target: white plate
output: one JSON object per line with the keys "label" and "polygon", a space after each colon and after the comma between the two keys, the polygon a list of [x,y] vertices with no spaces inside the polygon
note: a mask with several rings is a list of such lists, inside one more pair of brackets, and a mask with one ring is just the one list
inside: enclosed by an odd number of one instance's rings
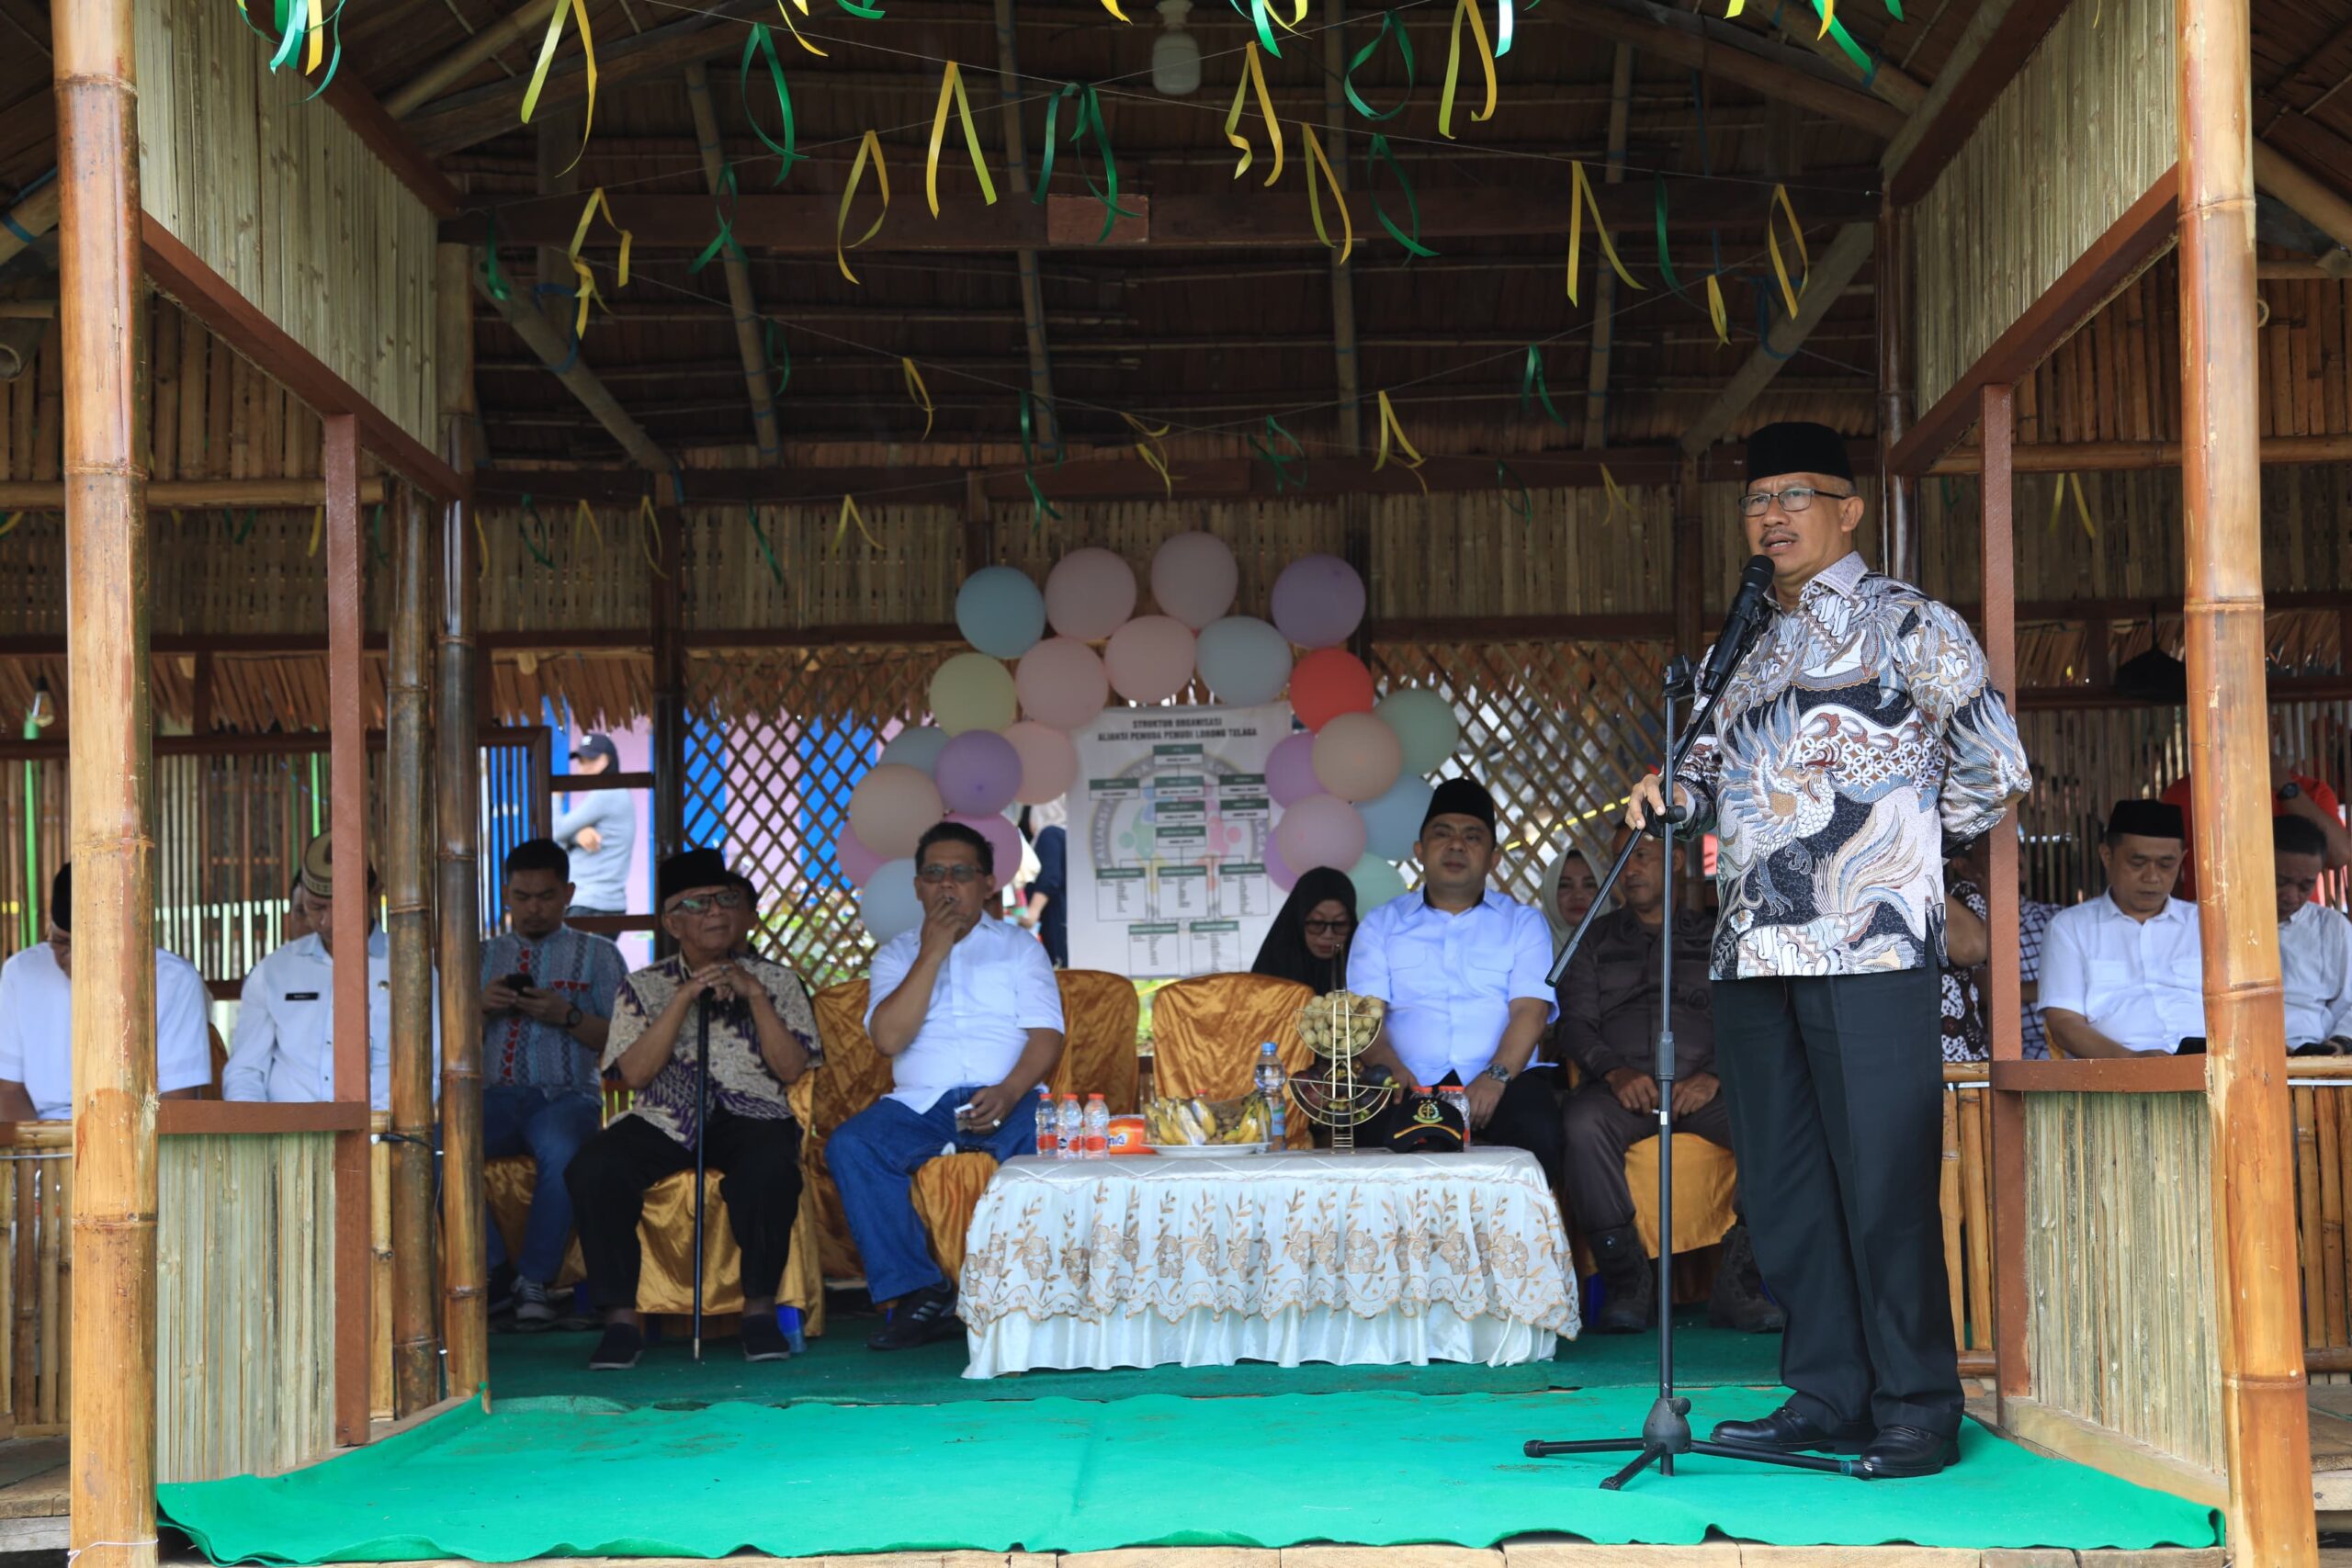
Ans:
{"label": "white plate", "polygon": [[1266,1141],[1248,1143],[1204,1145],[1162,1145],[1149,1144],[1146,1145],[1153,1154],[1173,1158],[1201,1158],[1223,1156],[1251,1156],[1264,1153],[1270,1145]]}

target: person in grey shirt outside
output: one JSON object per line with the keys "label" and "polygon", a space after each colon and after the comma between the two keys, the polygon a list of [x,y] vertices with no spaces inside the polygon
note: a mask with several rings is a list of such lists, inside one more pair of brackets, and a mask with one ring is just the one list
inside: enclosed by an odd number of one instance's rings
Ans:
{"label": "person in grey shirt outside", "polygon": [[[583,791],[571,797],[572,805],[554,816],[552,837],[568,851],[578,901],[566,909],[567,918],[627,913],[627,886],[637,830],[636,803],[628,791],[619,790]],[[618,770],[617,751],[608,735],[592,732],[584,735],[571,753],[571,774],[594,774]]]}

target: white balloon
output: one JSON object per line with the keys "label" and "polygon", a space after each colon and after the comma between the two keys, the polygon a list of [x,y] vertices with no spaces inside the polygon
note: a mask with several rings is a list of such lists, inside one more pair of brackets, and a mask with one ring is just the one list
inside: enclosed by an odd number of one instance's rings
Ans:
{"label": "white balloon", "polygon": [[1196,665],[1200,677],[1220,702],[1232,706],[1250,706],[1272,701],[1287,686],[1293,661],[1291,644],[1272,625],[1251,616],[1227,616],[1211,623],[1198,634]]}
{"label": "white balloon", "polygon": [[922,920],[922,909],[915,889],[915,862],[910,858],[898,858],[883,863],[858,891],[860,917],[876,944],[886,943],[903,932],[913,929]]}

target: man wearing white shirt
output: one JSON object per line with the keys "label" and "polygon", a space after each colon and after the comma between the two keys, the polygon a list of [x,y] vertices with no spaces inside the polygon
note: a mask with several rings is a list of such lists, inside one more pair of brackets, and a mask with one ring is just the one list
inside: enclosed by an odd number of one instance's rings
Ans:
{"label": "man wearing white shirt", "polygon": [[2186,852],[2180,809],[2159,801],[2134,799],[2117,802],[2098,851],[2109,885],[2107,894],[2052,916],[2044,942],[2039,997],[2050,1042],[2056,1051],[2076,1058],[2174,1055],[2186,1041],[2202,1042],[2205,1031],[2198,906],[2171,897]]}
{"label": "man wearing white shirt", "polygon": [[1348,989],[1388,1004],[1384,1028],[1366,1059],[1396,1074],[1409,1087],[1458,1083],[1467,1088],[1471,1128],[1480,1141],[1528,1149],[1555,1183],[1561,1161],[1561,1120],[1546,1087],[1525,1071],[1556,1007],[1547,976],[1553,952],[1543,913],[1487,886],[1498,855],[1494,802],[1486,788],[1468,779],[1448,779],[1436,786],[1416,846],[1424,876],[1421,888],[1384,904],[1364,917],[1349,951]]}
{"label": "man wearing white shirt", "polygon": [[[0,1121],[70,1120],[73,1114],[71,1042],[71,864],[61,868],[51,883],[47,941],[13,955],[0,969]],[[159,948],[155,998],[158,1092],[163,1099],[192,1099],[211,1081],[207,987],[196,968],[185,960]]]}
{"label": "man wearing white shirt", "polygon": [[1011,923],[983,918],[993,879],[993,851],[986,838],[968,827],[944,821],[925,832],[916,851],[916,890],[924,910],[923,923],[881,947],[872,966],[866,1025],[876,1047],[892,1061],[895,1091],[837,1128],[824,1149],[876,1302],[896,1300],[888,1323],[867,1342],[876,1350],[908,1348],[959,1334],[955,1289],[932,1258],[910,1192],[913,1173],[945,1148],[989,1153],[1001,1161],[1035,1150],[1036,1089],[1057,1064],[1064,1043],[1064,1016],[1051,964],[1039,942]]}
{"label": "man wearing white shirt", "polygon": [[[304,851],[301,880],[313,929],[266,956],[247,976],[221,1081],[224,1100],[282,1103],[323,1102],[334,1100],[333,1030],[333,904],[335,895],[329,835],[320,835]],[[371,866],[365,880],[370,929],[366,957],[370,1105],[377,1111],[389,1111],[390,1097],[390,985],[388,935],[375,928],[372,910],[379,886]],[[440,1026],[436,996],[434,1006],[435,1083],[439,1077]]]}
{"label": "man wearing white shirt", "polygon": [[2339,911],[2312,898],[2326,863],[2326,840],[2317,826],[2299,816],[2281,814],[2274,818],[2274,853],[2286,1043],[2290,1051],[2306,1055],[2340,1055],[2348,1043],[2344,1037],[2352,1025],[2352,923]]}

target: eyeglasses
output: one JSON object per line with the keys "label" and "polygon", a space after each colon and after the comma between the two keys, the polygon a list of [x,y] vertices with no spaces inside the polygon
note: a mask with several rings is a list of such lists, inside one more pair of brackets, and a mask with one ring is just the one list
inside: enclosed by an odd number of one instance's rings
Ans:
{"label": "eyeglasses", "polygon": [[1350,931],[1352,922],[1347,919],[1329,920],[1306,919],[1303,924],[1305,931],[1309,934],[1327,935],[1344,935]]}
{"label": "eyeglasses", "polygon": [[669,907],[669,912],[698,916],[713,909],[732,910],[742,908],[747,901],[746,895],[739,888],[727,888],[709,895],[691,895],[675,898]]}
{"label": "eyeglasses", "polygon": [[1792,486],[1776,491],[1750,491],[1742,497],[1740,504],[1743,514],[1748,517],[1763,517],[1776,500],[1786,513],[1798,514],[1809,510],[1817,496],[1837,501],[1852,498],[1853,492],[1838,493],[1820,491],[1812,486]]}
{"label": "eyeglasses", "polygon": [[922,866],[918,873],[919,880],[927,885],[936,886],[951,881],[960,886],[978,880],[988,874],[976,865],[959,863],[952,865],[934,863]]}

